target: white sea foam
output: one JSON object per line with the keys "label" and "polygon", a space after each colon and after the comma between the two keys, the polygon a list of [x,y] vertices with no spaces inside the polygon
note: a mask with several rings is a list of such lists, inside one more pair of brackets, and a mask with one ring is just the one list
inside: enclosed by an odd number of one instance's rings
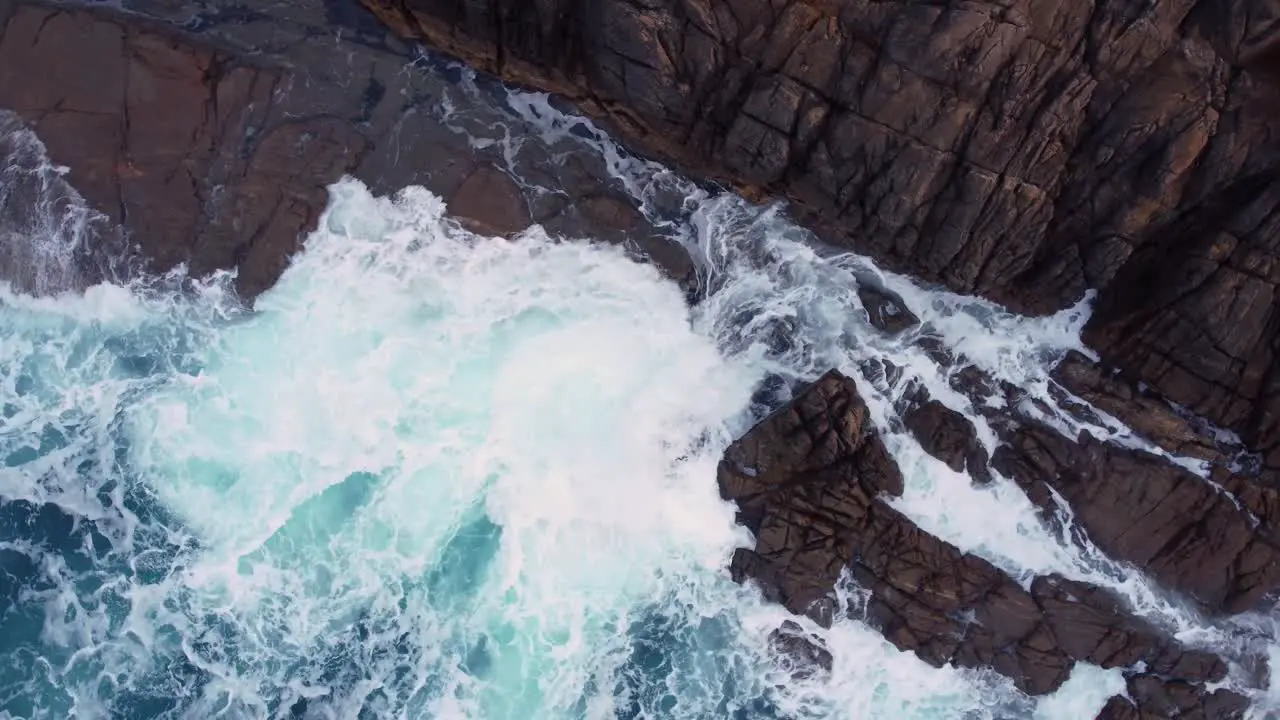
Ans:
{"label": "white sea foam", "polygon": [[[193,285],[155,281],[41,298],[0,290],[0,492],[13,516],[0,521],[0,554],[24,588],[1,629],[21,639],[0,667],[0,687],[20,688],[0,709],[19,716],[336,717],[602,718],[606,717],[1087,718],[1123,686],[1119,674],[1079,665],[1061,691],[1037,702],[994,673],[931,667],[858,622],[840,619],[828,630],[801,621],[833,654],[831,676],[793,682],[765,639],[788,616],[725,575],[732,549],[751,542],[716,493],[714,466],[728,442],[754,422],[750,395],[767,375],[802,382],[834,366],[856,378],[908,484],[896,506],[926,529],[1026,580],[1033,573],[1057,572],[1117,588],[1135,608],[1198,646],[1243,650],[1266,646],[1275,632],[1268,618],[1251,616],[1229,625],[1210,624],[1124,566],[1043,525],[1020,490],[1002,478],[982,489],[929,457],[894,422],[892,408],[911,382],[973,419],[986,444],[995,434],[913,340],[926,333],[992,376],[1046,399],[1050,362],[1079,344],[1088,302],[1050,318],[1027,319],[881,271],[864,259],[819,248],[781,213],[691,185],[661,166],[633,159],[587,122],[553,110],[544,95],[512,92],[510,125],[467,123],[465,101],[453,102],[450,121],[515,160],[525,139],[536,136],[555,151],[599,153],[622,186],[693,255],[710,296],[690,312],[675,286],[611,248],[551,240],[535,229],[512,242],[473,237],[444,217],[442,201],[418,187],[377,199],[355,180],[336,183],[320,227],[278,284],[247,314],[228,293],[227,275]],[[898,293],[923,324],[895,338],[868,324],[856,288],[868,281]],[[862,369],[885,360],[904,370],[897,383]],[[1272,688],[1254,691],[1257,718],[1276,700]],[[1143,445],[1115,425],[1090,431]],[[866,600],[855,585],[840,588],[846,606]],[[1051,414],[1043,420],[1073,431],[1080,421]]]}

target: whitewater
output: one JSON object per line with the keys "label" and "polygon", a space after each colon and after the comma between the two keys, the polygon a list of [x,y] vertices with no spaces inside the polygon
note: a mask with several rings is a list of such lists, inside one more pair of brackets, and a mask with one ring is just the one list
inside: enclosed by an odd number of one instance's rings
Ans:
{"label": "whitewater", "polygon": [[[352,178],[332,185],[327,211],[277,285],[246,308],[232,293],[232,275],[142,277],[84,287],[71,276],[94,222],[29,132],[9,126],[1,234],[11,255],[69,289],[52,295],[9,284],[0,291],[0,718],[965,718],[1087,719],[1125,685],[1120,673],[1081,665],[1053,696],[1029,699],[996,673],[930,667],[854,619],[823,629],[786,613],[728,578],[729,557],[752,540],[717,493],[714,470],[725,447],[802,384],[835,366],[856,379],[907,483],[895,505],[924,528],[1025,580],[1048,571],[1114,588],[1139,612],[1192,646],[1215,649],[1232,661],[1259,652],[1280,663],[1274,619],[1259,614],[1213,624],[1074,535],[1045,525],[1017,486],[1003,479],[981,488],[925,454],[894,418],[893,404],[913,382],[971,418],[992,450],[995,434],[917,341],[927,335],[994,376],[1049,401],[1049,368],[1079,342],[1088,302],[1049,318],[1021,318],[983,301],[926,288],[856,256],[821,248],[778,207],[760,208],[627,154],[590,122],[554,109],[545,94],[502,91],[508,122],[477,128],[462,111],[483,92],[466,73],[440,117],[479,144],[500,143],[515,177],[523,144],[598,155],[649,217],[692,254],[706,296],[691,309],[678,285],[619,247],[549,237],[536,226],[512,240],[476,236],[447,216],[442,200],[418,186],[381,198]],[[832,652],[833,672],[799,680],[766,639],[786,619],[798,620]],[[862,282],[893,291],[923,322],[899,336],[885,335],[869,324],[856,290]],[[1247,669],[1234,662],[1227,684],[1251,696],[1255,719],[1280,704],[1280,687],[1250,686]],[[1152,450],[1117,422],[1095,427],[1036,406],[1044,421]],[[849,580],[839,588],[840,603],[856,607],[863,592]],[[894,380],[874,369],[885,360],[904,370]]]}

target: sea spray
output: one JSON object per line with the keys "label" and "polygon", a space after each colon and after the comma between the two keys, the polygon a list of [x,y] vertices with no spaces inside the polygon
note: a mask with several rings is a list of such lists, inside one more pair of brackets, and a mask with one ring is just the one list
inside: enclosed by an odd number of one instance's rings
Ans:
{"label": "sea spray", "polygon": [[[694,328],[678,288],[616,249],[550,239],[534,231],[512,242],[473,237],[444,217],[441,200],[415,187],[392,198],[374,198],[356,181],[344,181],[303,253],[250,314],[239,310],[218,277],[190,292],[104,285],[58,299],[6,294],[2,312],[4,337],[6,509],[25,508],[26,522],[6,524],[6,552],[39,567],[20,582],[7,622],[26,627],[4,661],[6,686],[24,688],[8,710],[21,716],[169,716],[654,717],[840,716],[826,684],[789,682],[764,640],[785,614],[725,576],[731,550],[749,541],[713,484],[719,454],[738,430],[761,369],[726,356]],[[942,717],[959,704],[984,717],[1017,696],[1002,679],[927,667],[858,624],[841,622],[829,637],[848,705],[879,716]],[[28,527],[45,522],[61,529],[33,540]],[[993,684],[1001,701],[982,701],[978,688]]]}
{"label": "sea spray", "polygon": [[[787,614],[725,576],[729,554],[750,540],[715,493],[714,466],[726,444],[803,382],[834,366],[854,375],[908,482],[898,507],[930,531],[1022,578],[1050,570],[1116,588],[1136,609],[1192,643],[1237,657],[1275,643],[1271,619],[1256,615],[1213,625],[1080,539],[1043,526],[1019,490],[1005,480],[981,489],[932,460],[895,422],[893,406],[912,382],[973,419],[989,446],[994,433],[915,341],[928,334],[992,375],[1046,399],[1052,361],[1079,342],[1088,302],[1051,318],[1023,319],[982,301],[925,288],[852,255],[823,248],[775,208],[760,209],[628,155],[588,122],[553,110],[544,95],[512,92],[510,127],[464,123],[469,97],[452,103],[457,128],[490,133],[517,175],[521,145],[537,138],[559,152],[596,152],[652,219],[695,257],[705,298],[690,312],[672,284],[613,249],[551,239],[534,230],[511,242],[472,237],[443,216],[441,200],[416,187],[379,199],[352,180],[336,183],[321,224],[280,282],[248,312],[227,292],[229,277],[146,279],[39,299],[6,286],[0,301],[0,400],[2,629],[11,644],[0,660],[0,711],[23,717],[594,717],[1087,718],[1121,687],[1119,674],[1081,665],[1054,697],[1027,699],[995,672],[931,668],[855,620],[809,629],[833,653],[833,673],[796,682],[766,645]],[[866,321],[856,287],[867,280],[896,292],[923,323],[902,336],[883,336]],[[896,383],[862,368],[885,359],[905,370]],[[1089,431],[1147,448],[1118,424]],[[1051,410],[1040,419],[1070,431],[1080,422]],[[846,582],[839,590],[844,604],[859,603],[862,590]],[[1247,689],[1244,668],[1235,665],[1232,682]]]}

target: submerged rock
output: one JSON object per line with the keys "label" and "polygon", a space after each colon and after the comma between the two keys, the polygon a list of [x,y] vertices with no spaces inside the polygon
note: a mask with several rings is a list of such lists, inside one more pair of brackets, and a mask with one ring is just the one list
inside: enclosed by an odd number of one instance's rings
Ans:
{"label": "submerged rock", "polygon": [[807,680],[821,674],[830,674],[833,666],[833,656],[822,644],[821,640],[810,634],[806,633],[798,623],[789,620],[783,622],[782,626],[770,633],[769,639],[772,650],[783,658],[790,670],[792,677],[797,680]]}
{"label": "submerged rock", "polygon": [[875,431],[853,381],[833,370],[797,394],[794,400],[756,425],[728,449],[718,471],[721,495],[738,503],[740,520],[756,535],[755,548],[736,550],[731,567],[735,580],[756,582],[766,597],[822,622],[830,622],[835,584],[844,571],[870,595],[864,609],[855,616],[877,627],[890,642],[932,664],[996,669],[1029,694],[1047,694],[1062,685],[1077,660],[1111,668],[1144,662],[1155,671],[1193,683],[1217,681],[1225,675],[1225,663],[1210,654],[1186,650],[1155,627],[1125,613],[1118,597],[1100,588],[1054,576],[1036,577],[1029,592],[987,560],[966,553],[922,530],[883,499],[902,492],[902,478]]}
{"label": "submerged rock", "polygon": [[919,324],[919,319],[896,294],[884,289],[873,287],[861,282],[858,285],[857,292],[872,325],[885,332],[892,334],[898,334]]}

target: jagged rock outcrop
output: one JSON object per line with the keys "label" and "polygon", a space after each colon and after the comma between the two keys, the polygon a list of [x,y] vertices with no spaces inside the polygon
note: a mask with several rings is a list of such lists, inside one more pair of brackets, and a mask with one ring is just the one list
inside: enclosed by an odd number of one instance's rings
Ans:
{"label": "jagged rock outcrop", "polygon": [[734,185],[750,196],[785,196],[793,214],[825,239],[870,255],[886,265],[1036,314],[1069,306],[1091,288],[1102,291],[1086,337],[1108,360],[1182,405],[1240,432],[1271,468],[1280,468],[1280,174],[1280,139],[1274,120],[1280,99],[1280,0],[956,0],[922,3],[869,0],[541,0],[361,0],[390,26],[503,77],[562,93],[591,115],[605,118],[634,147]]}
{"label": "jagged rock outcrop", "polygon": [[1077,660],[1107,667],[1128,667],[1140,661],[1153,671],[1194,684],[1221,680],[1227,666],[1214,655],[1185,649],[1153,627],[1125,613],[1118,599],[1103,589],[1055,576],[1036,577],[1029,592],[998,568],[927,533],[886,503],[883,496],[901,494],[902,478],[868,420],[866,408],[853,381],[833,370],[800,392],[793,401],[759,423],[728,449],[718,471],[721,494],[739,504],[739,518],[756,536],[755,548],[736,551],[731,567],[735,580],[756,582],[768,598],[827,623],[836,608],[829,598],[842,572],[846,572],[870,594],[861,618],[878,627],[891,642],[931,663],[995,668],[1031,695],[1051,692],[1063,683]]}
{"label": "jagged rock outcrop", "polygon": [[[193,276],[237,267],[239,292],[248,300],[273,285],[327,203],[326,185],[353,174],[381,194],[419,183],[448,200],[452,215],[484,234],[509,235],[536,221],[562,234],[630,243],[681,280],[690,281],[691,266],[679,247],[656,235],[627,195],[615,189],[601,160],[582,156],[567,164],[546,154],[523,153],[518,170],[539,176],[551,192],[536,194],[512,180],[501,147],[474,148],[466,135],[443,124],[437,110],[449,83],[437,74],[404,72],[414,55],[355,4],[353,25],[335,27],[336,11],[322,0],[302,0],[274,13],[141,1],[134,12],[0,0],[0,109],[14,111],[42,139],[53,162],[70,168],[66,178],[91,206],[127,231],[137,258],[159,273],[185,262]],[[456,123],[493,121],[491,108],[460,108]]]}
{"label": "jagged rock outcrop", "polygon": [[833,658],[829,650],[824,647],[820,639],[805,631],[798,623],[788,620],[772,632],[769,638],[771,650],[782,659],[789,668],[792,677],[797,680],[807,680],[821,674],[829,675],[832,670]]}
{"label": "jagged rock outcrop", "polygon": [[1097,720],[1166,720],[1173,717],[1182,720],[1238,720],[1244,717],[1248,707],[1248,699],[1223,688],[1209,693],[1202,687],[1178,681],[1167,681],[1152,673],[1141,673],[1126,676],[1127,697],[1119,695],[1112,697],[1097,717]]}
{"label": "jagged rock outcrop", "polygon": [[1241,612],[1253,608],[1261,598],[1280,587],[1280,544],[1266,526],[1255,526],[1254,519],[1216,485],[1158,456],[1102,442],[1084,433],[1077,443],[1042,425],[1027,423],[1007,434],[1006,441],[993,456],[993,467],[1018,482],[1035,502],[1050,511],[1055,507],[1051,491],[1059,493],[1072,508],[1075,519],[1098,547],[1112,557],[1136,564],[1167,586],[1186,593],[1214,612]]}
{"label": "jagged rock outcrop", "polygon": [[[1226,449],[1205,427],[1198,427],[1161,398],[1150,393],[1144,393],[1132,383],[1106,370],[1073,350],[1054,369],[1052,376],[1059,385],[1097,409],[1109,413],[1140,435],[1171,453],[1203,460],[1226,461]],[[1090,420],[1096,419],[1089,407],[1067,402],[1063,396],[1060,402]]]}
{"label": "jagged rock outcrop", "polygon": [[[819,621],[830,621],[828,599],[835,583],[853,556],[847,538],[865,531],[877,494],[899,495],[903,489],[900,471],[869,425],[867,409],[852,380],[832,370],[737,441],[726,452],[718,473],[721,495],[738,503],[738,520],[758,536],[754,550],[740,549],[731,561],[735,578],[751,577],[760,581],[767,596],[798,614],[810,613]],[[799,477],[813,482],[797,483]]]}
{"label": "jagged rock outcrop", "polygon": [[975,481],[986,482],[990,480],[989,464],[989,453],[978,438],[976,428],[968,418],[928,395],[922,388],[906,399],[902,415],[903,424],[929,454],[945,463],[955,472],[968,472]]}

